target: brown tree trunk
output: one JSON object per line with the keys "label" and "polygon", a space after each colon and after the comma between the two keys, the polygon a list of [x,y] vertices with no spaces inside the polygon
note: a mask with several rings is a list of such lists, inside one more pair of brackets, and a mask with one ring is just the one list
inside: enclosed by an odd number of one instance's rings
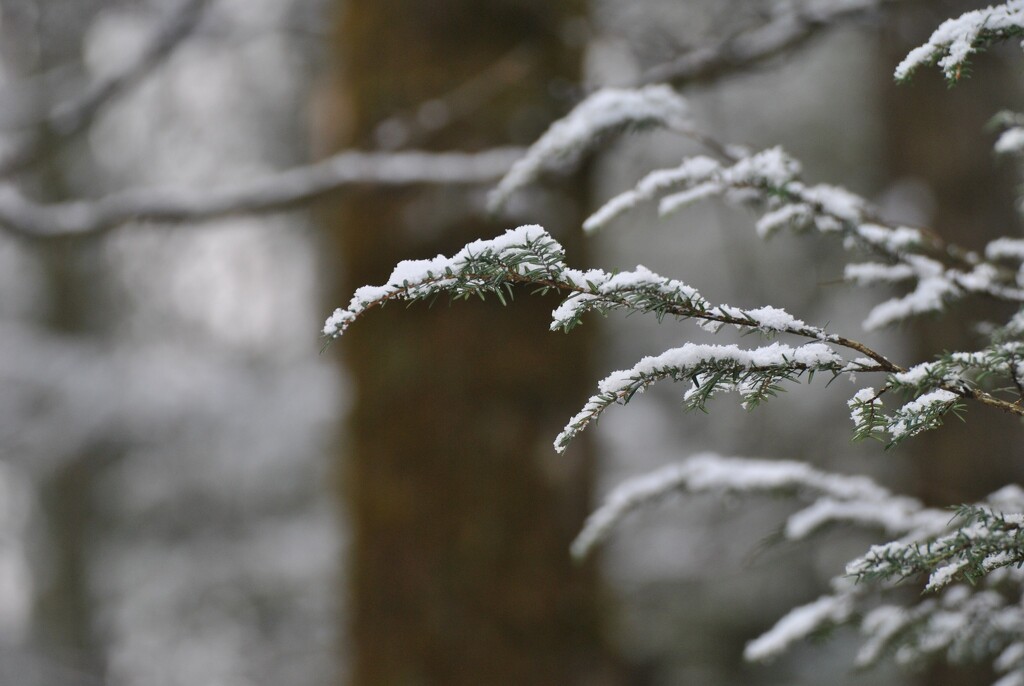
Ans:
{"label": "brown tree trunk", "polygon": [[[988,240],[1020,230],[1012,193],[1017,179],[1015,168],[994,158],[992,151],[993,137],[984,127],[994,114],[1019,100],[1019,66],[991,56],[979,56],[976,74],[950,90],[937,69],[921,70],[909,84],[898,86],[890,80],[882,84],[884,124],[884,165],[891,180],[920,179],[933,191],[932,228],[951,241],[981,252]],[[1020,424],[1014,418],[983,408],[969,406],[965,424],[953,419],[940,429],[921,435],[895,454],[912,461],[918,495],[932,506],[946,506],[975,501],[1009,482],[1024,480],[1024,464],[1020,459]],[[988,318],[1002,322],[1012,310],[974,299],[957,306],[948,317],[916,320],[909,328],[911,361],[920,363],[948,350],[976,350],[985,340],[965,322]],[[979,6],[977,2],[924,0],[903,5],[886,29],[882,54],[891,68],[912,48],[924,42],[942,20]],[[930,670],[922,681],[930,686],[989,684],[996,678],[985,669],[973,670],[940,666]]]}
{"label": "brown tree trunk", "polygon": [[[64,456],[62,463],[39,479],[39,504],[45,530],[46,541],[44,557],[35,561],[46,571],[38,576],[33,622],[34,638],[48,658],[98,681],[103,681],[106,665],[104,648],[97,632],[94,601],[89,579],[89,556],[96,532],[95,482],[101,467],[109,461],[116,450],[101,439],[94,445],[83,445],[77,454]],[[100,314],[104,280],[99,256],[103,239],[85,238],[37,245],[37,254],[46,279],[48,300],[38,321],[39,328],[55,335],[73,338],[97,338],[109,332],[113,316]],[[66,200],[71,194],[59,158],[50,149],[38,173],[44,199],[52,202]]]}
{"label": "brown tree trunk", "polygon": [[[586,331],[566,336],[546,332],[554,302],[522,292],[507,309],[495,301],[390,307],[361,322],[340,342],[355,397],[340,473],[353,539],[349,555],[351,683],[358,684],[605,684],[606,664],[593,569],[573,567],[566,550],[587,509],[592,462],[583,444],[566,457],[555,456],[550,441],[591,390]],[[345,0],[338,45],[341,77],[334,89],[337,107],[331,146],[372,147],[375,124],[447,93],[481,73],[517,46],[531,56],[532,72],[499,95],[429,139],[425,148],[470,150],[529,140],[568,103],[552,101],[560,85],[577,82],[580,54],[561,42],[569,21],[583,14],[576,0]],[[364,189],[342,199],[326,216],[341,257],[335,304],[346,302],[355,286],[383,283],[398,260],[453,252],[468,240],[500,234],[515,223],[490,221],[470,209],[464,191]],[[582,183],[563,186],[556,200],[536,210],[577,257]]]}

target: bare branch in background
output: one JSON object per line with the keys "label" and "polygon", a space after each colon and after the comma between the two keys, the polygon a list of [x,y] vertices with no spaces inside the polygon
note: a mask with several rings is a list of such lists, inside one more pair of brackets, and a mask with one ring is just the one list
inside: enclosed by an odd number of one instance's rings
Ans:
{"label": "bare branch in background", "polygon": [[150,41],[134,61],[118,71],[95,81],[76,97],[52,106],[39,121],[41,130],[26,136],[0,159],[0,178],[5,178],[21,171],[34,163],[44,155],[51,137],[66,139],[84,130],[102,108],[136,84],[170,56],[198,25],[209,0],[182,0],[178,6],[159,23]]}
{"label": "bare branch in background", "polygon": [[[474,184],[491,182],[502,176],[523,151],[508,147],[472,154],[454,153],[396,152],[388,153],[342,152],[323,161],[220,188],[206,189],[131,189],[94,200],[78,200],[49,205],[36,203],[12,187],[0,192],[0,229],[26,238],[43,239],[101,233],[135,220],[168,223],[201,222],[230,215],[268,213],[292,208],[346,186],[367,183],[395,185],[426,183]],[[839,0],[780,11],[763,25],[738,34],[717,45],[692,50],[672,62],[652,68],[640,77],[639,83],[669,82],[677,86],[719,78],[798,48],[818,34],[844,21],[864,17],[897,0]],[[99,110],[161,64],[196,27],[209,0],[183,0],[155,32],[153,40],[132,65],[90,86],[79,98],[53,107],[43,121],[47,132],[65,139],[85,129]],[[453,91],[382,122],[376,133],[382,147],[392,149],[420,140],[467,115],[508,87],[531,68],[533,56],[522,45],[503,56],[494,65]],[[31,136],[0,161],[0,179],[17,172],[36,161],[43,152],[44,133]]]}
{"label": "bare branch in background", "polygon": [[381,185],[440,184],[472,184],[492,182],[504,175],[524,150],[516,148],[499,148],[477,153],[428,153],[424,152],[372,153],[346,151],[316,163],[219,188],[175,189],[136,189],[113,194],[94,200],[79,200],[49,205],[35,203],[10,186],[0,191],[0,228],[22,237],[42,239],[101,233],[132,221],[148,221],[164,223],[200,222],[235,214],[258,214],[285,210],[316,199],[346,186],[371,183]]}
{"label": "bare branch in background", "polygon": [[809,7],[789,8],[776,13],[768,22],[755,28],[741,32],[719,43],[690,50],[672,61],[650,68],[637,79],[634,85],[669,83],[678,87],[695,83],[706,82],[748,69],[768,60],[801,47],[815,37],[845,21],[863,18],[898,0],[837,0],[817,3]]}
{"label": "bare branch in background", "polygon": [[450,91],[402,113],[389,117],[376,126],[374,134],[375,141],[382,150],[394,150],[410,145],[421,145],[425,138],[471,116],[482,107],[503,93],[511,86],[526,78],[535,67],[537,60],[536,52],[530,45],[520,45],[507,52],[489,67]]}

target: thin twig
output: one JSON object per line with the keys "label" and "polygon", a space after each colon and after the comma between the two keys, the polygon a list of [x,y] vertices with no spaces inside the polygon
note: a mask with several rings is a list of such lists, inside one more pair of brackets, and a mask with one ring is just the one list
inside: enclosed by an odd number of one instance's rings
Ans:
{"label": "thin twig", "polygon": [[988,393],[975,388],[965,388],[943,385],[940,388],[953,392],[962,397],[975,400],[993,408],[998,409],[1006,413],[1018,416],[1024,416],[1024,407],[1018,404],[999,399]]}
{"label": "thin twig", "polygon": [[823,7],[807,7],[779,12],[766,23],[739,33],[719,43],[691,50],[670,61],[650,68],[635,81],[634,85],[644,85],[656,83],[670,83],[678,87],[711,81],[749,69],[759,64],[798,49],[816,37],[844,22],[869,16],[884,6],[900,0],[851,0],[847,2],[824,3]]}
{"label": "thin twig", "polygon": [[393,115],[376,125],[374,132],[375,143],[383,150],[396,150],[410,145],[420,146],[431,136],[472,116],[482,107],[503,93],[511,86],[527,78],[536,65],[537,59],[536,49],[524,43],[508,51],[492,64],[448,92],[426,101],[406,111]]}

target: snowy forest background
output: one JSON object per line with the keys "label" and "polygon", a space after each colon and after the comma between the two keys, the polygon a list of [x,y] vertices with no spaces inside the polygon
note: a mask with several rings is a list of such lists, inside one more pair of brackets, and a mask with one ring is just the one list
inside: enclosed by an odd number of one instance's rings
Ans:
{"label": "snowy forest background", "polygon": [[[459,630],[489,625],[489,603],[445,609],[452,596],[508,594],[515,580],[463,588],[459,554],[490,555],[479,570],[512,569],[556,590],[509,599],[510,627],[529,627],[544,607],[571,589],[571,610],[594,614],[544,640],[553,675],[567,669],[586,684],[817,684],[949,684],[993,683],[985,670],[853,671],[856,634],[839,630],[828,642],[803,646],[767,666],[743,663],[742,648],[793,606],[816,598],[842,566],[876,539],[841,528],[823,544],[765,544],[794,505],[784,500],[682,499],[629,520],[593,567],[572,568],[567,545],[596,494],[631,476],[698,452],[801,460],[843,473],[867,474],[936,506],[971,501],[1022,475],[1013,419],[980,413],[886,453],[873,443],[851,444],[846,400],[818,383],[751,414],[724,403],[709,416],[680,413],[677,388],[657,388],[627,411],[608,414],[582,457],[555,456],[549,441],[604,373],[674,344],[675,330],[635,318],[590,322],[567,342],[534,324],[485,355],[451,352],[531,379],[554,363],[566,368],[564,403],[533,410],[535,395],[504,393],[537,427],[534,440],[484,409],[483,395],[502,395],[482,366],[448,371],[424,362],[385,370],[334,343],[321,355],[323,318],[357,285],[381,282],[397,257],[425,257],[522,222],[485,218],[482,198],[497,174],[480,172],[483,183],[394,187],[387,177],[265,214],[260,208],[207,222],[131,222],[82,237],[39,238],[19,229],[18,196],[49,204],[105,196],[135,187],[214,189],[320,159],[348,145],[365,150],[468,150],[527,144],[589,88],[628,84],[674,56],[756,27],[787,7],[841,2],[611,0],[553,3],[558,48],[539,47],[511,21],[494,51],[446,76],[413,70],[418,48],[401,42],[431,13],[426,3],[370,0],[0,0],[0,254],[0,684],[293,685],[399,682],[367,664],[421,660],[426,666],[411,683],[544,683],[467,664],[458,679],[441,676],[478,651],[515,665],[517,651],[499,657],[495,646],[530,642],[516,633]],[[895,220],[928,225],[972,248],[985,245],[977,227],[1015,234],[1014,165],[994,158],[987,119],[1020,98],[1021,59],[1014,49],[991,51],[977,77],[949,92],[938,74],[921,74],[910,87],[893,85],[892,68],[943,19],[983,3],[901,0],[862,14],[775,58],[685,86],[696,119],[718,137],[762,148],[780,144],[804,162],[807,178],[842,183],[878,202]],[[864,295],[843,285],[837,245],[783,235],[767,243],[753,239],[749,214],[709,203],[664,222],[641,210],[623,227],[586,240],[590,260],[611,269],[643,265],[698,285],[720,303],[776,304],[838,330],[856,330],[870,307]],[[577,216],[694,148],[656,131],[614,140],[573,176],[519,197],[510,214],[575,231]],[[433,483],[420,471],[374,474],[373,435],[407,447],[387,468],[421,460],[427,425],[444,432],[480,424],[540,474],[520,479],[506,462]],[[464,328],[438,306],[402,327],[403,311],[368,330],[356,350],[414,356],[419,345],[457,346]],[[432,489],[442,511],[466,492],[512,491],[518,479],[542,492],[494,508],[510,512],[557,512],[560,520],[483,518],[456,524],[427,516],[407,502]],[[913,360],[937,348],[956,349],[966,332],[929,320],[871,335],[870,340]],[[352,76],[360,59],[401,72],[403,54],[425,92],[361,106],[382,76]],[[168,48],[74,118],[65,108],[134,64],[153,46],[155,31]],[[454,541],[463,541],[421,580],[379,570],[405,567]],[[345,11],[372,13],[375,1],[405,19],[395,26],[343,22]],[[375,611],[392,612],[408,630],[383,650]],[[486,12],[459,18],[463,34],[494,27]],[[530,0],[477,3],[501,13],[535,10]],[[517,564],[563,550],[556,572]],[[420,519],[411,535],[389,528],[406,510]],[[383,385],[378,406],[366,405],[373,379],[408,379]],[[374,581],[394,585],[394,605],[373,595]],[[454,384],[428,397],[422,389],[440,378]],[[386,254],[365,265],[355,257],[378,248]],[[531,526],[541,533],[504,553]],[[460,462],[427,463],[429,469],[464,469]],[[387,233],[385,220],[416,229]]]}

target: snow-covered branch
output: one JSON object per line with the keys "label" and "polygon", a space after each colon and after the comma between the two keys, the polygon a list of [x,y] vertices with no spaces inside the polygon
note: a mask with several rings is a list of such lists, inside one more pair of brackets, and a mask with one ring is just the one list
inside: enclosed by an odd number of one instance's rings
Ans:
{"label": "snow-covered branch", "polygon": [[[940,655],[952,663],[991,662],[996,671],[1004,675],[998,684],[1019,683],[1024,676],[1024,647],[1019,638],[1024,627],[1024,609],[1019,602],[1024,584],[1024,574],[1019,567],[1024,559],[1024,540],[1020,528],[1024,506],[1024,491],[1013,485],[1004,487],[976,505],[961,508],[955,517],[948,511],[926,508],[913,499],[893,497],[860,508],[863,512],[892,510],[895,515],[877,523],[897,540],[874,546],[863,556],[848,564],[844,574],[832,579],[832,593],[791,611],[764,635],[747,645],[745,656],[753,661],[773,658],[798,641],[838,623],[857,622],[865,639],[856,661],[861,666],[870,666],[886,655],[894,654],[898,663],[912,665]],[[921,584],[927,595],[908,606],[871,603],[874,595],[867,590],[884,591],[910,579]],[[870,519],[861,521],[842,515],[843,509],[821,501],[790,517],[786,530],[788,536],[794,521],[817,509],[833,512],[833,521],[872,526]],[[823,607],[846,609],[843,613],[820,612]]]}
{"label": "snow-covered branch", "polygon": [[948,81],[955,82],[963,76],[970,57],[981,49],[992,43],[1024,35],[1024,0],[1009,0],[1004,3],[967,12],[960,16],[946,20],[933,33],[927,42],[911,51],[895,70],[895,79],[906,80],[920,67],[936,63]]}
{"label": "snow-covered branch", "polygon": [[[942,425],[945,415],[958,412],[963,408],[959,401],[963,394],[953,391],[948,384],[942,387],[919,392],[914,399],[902,405],[891,415],[882,414],[881,393],[869,387],[861,390],[848,402],[857,438],[874,437],[887,440],[890,446],[929,430],[935,429]],[[888,380],[883,392],[898,386],[893,380],[898,374]]]}
{"label": "snow-covered branch", "polygon": [[347,186],[369,183],[381,185],[436,184],[475,184],[492,182],[501,177],[521,154],[520,149],[500,148],[476,153],[429,153],[425,152],[377,153],[346,151],[319,162],[222,187],[188,189],[180,188],[146,188],[124,191],[93,200],[80,200],[48,205],[33,202],[12,187],[0,188],[0,228],[21,236],[35,239],[89,235],[112,229],[132,221],[168,223],[201,222],[230,215],[268,213],[296,207]]}
{"label": "snow-covered branch", "polygon": [[[961,508],[956,517],[948,511],[924,507],[920,501],[895,494],[864,477],[824,472],[801,462],[722,457],[704,453],[618,485],[589,518],[571,548],[577,559],[590,555],[628,515],[677,494],[791,495],[811,503],[787,517],[781,531],[784,540],[802,540],[830,526],[842,524],[877,530],[897,539],[887,544],[874,546],[831,581],[831,592],[788,612],[767,632],[746,645],[745,658],[756,661],[773,659],[799,641],[837,625],[857,623],[865,640],[856,660],[864,667],[874,663],[883,655],[895,652],[898,662],[911,664],[943,652],[953,662],[991,660],[999,673],[1021,675],[1024,668],[1024,645],[1018,639],[1024,627],[1024,610],[1017,601],[1024,586],[1024,574],[1017,568],[1024,559],[1024,491],[1015,486],[1004,487],[977,505]],[[929,594],[907,607],[876,603],[877,594],[909,579],[917,580]]]}
{"label": "snow-covered branch", "polygon": [[777,394],[783,381],[795,382],[806,375],[812,377],[815,372],[828,372],[834,377],[848,370],[848,365],[831,347],[823,343],[812,343],[797,347],[776,343],[751,350],[741,349],[734,345],[705,345],[688,343],[655,356],[645,357],[631,368],[614,372],[599,383],[599,392],[589,399],[582,410],[572,418],[554,442],[557,452],[564,452],[570,442],[607,409],[616,404],[626,404],[638,393],[660,380],[691,381],[693,385],[683,398],[687,408],[702,409],[711,397],[725,391],[735,390],[740,394],[744,407],[750,408]]}
{"label": "snow-covered branch", "polygon": [[[945,352],[933,361],[918,364],[908,370],[891,374],[879,393],[870,388],[862,389],[849,401],[856,437],[861,438],[869,436],[887,440],[892,445],[941,425],[943,417],[950,412],[957,413],[963,408],[960,399],[973,399],[992,407],[1020,415],[1020,399],[1024,397],[1024,342],[1014,341],[997,342],[976,352]],[[911,394],[913,399],[899,407],[892,416],[883,414],[881,396],[892,390]],[[981,390],[981,383],[1002,380],[1005,385],[989,392]],[[994,393],[1009,393],[1017,398],[1014,402],[998,399]]]}
{"label": "snow-covered branch", "polygon": [[832,474],[818,470],[803,462],[721,457],[711,452],[694,456],[681,463],[668,465],[653,472],[625,481],[606,496],[602,505],[591,514],[571,547],[576,558],[586,557],[611,534],[624,518],[636,511],[677,493],[709,493],[717,495],[729,493],[768,493],[825,497],[843,501],[882,502],[892,498],[892,494],[865,477]]}
{"label": "snow-covered branch", "polygon": [[894,225],[885,221],[869,201],[843,188],[824,184],[808,185],[800,179],[801,164],[778,147],[751,154],[741,148],[720,143],[718,147],[732,152],[725,162],[704,155],[686,159],[677,167],[653,171],[640,180],[635,187],[610,199],[584,222],[585,230],[592,232],[604,227],[640,203],[657,200],[662,216],[709,197],[720,197],[733,204],[755,206],[764,213],[755,226],[758,234],[765,238],[787,227],[799,232],[811,229],[842,238],[847,248],[856,248],[882,261],[851,265],[846,272],[848,279],[862,285],[884,282],[915,281],[914,287],[908,294],[885,301],[874,308],[865,321],[865,327],[874,330],[919,314],[942,311],[947,305],[972,293],[1004,301],[1024,303],[1024,290],[1018,284],[1018,270],[1007,269],[1000,261],[1024,261],[1024,254],[1011,239],[1002,239],[990,248],[988,260],[942,240],[929,230]]}
{"label": "snow-covered branch", "polygon": [[537,180],[544,172],[561,169],[574,163],[585,153],[599,144],[607,135],[629,128],[662,127],[681,131],[689,128],[689,109],[685,100],[667,85],[653,85],[635,89],[602,89],[592,94],[576,105],[570,113],[552,124],[546,131],[513,166],[491,194],[489,202],[493,210],[502,207],[513,193]]}
{"label": "snow-covered branch", "polygon": [[[366,312],[397,300],[418,301],[446,294],[455,299],[492,295],[504,302],[513,296],[515,286],[528,286],[541,292],[556,291],[566,294],[565,300],[554,310],[551,328],[569,331],[589,312],[629,311],[694,320],[714,332],[725,324],[771,336],[782,332],[815,341],[796,348],[778,343],[746,351],[735,346],[687,344],[641,360],[631,368],[613,373],[599,383],[599,390],[555,439],[556,450],[564,452],[570,441],[612,405],[628,403],[635,395],[661,379],[692,382],[684,398],[687,407],[702,409],[710,398],[724,391],[739,391],[744,407],[752,407],[778,393],[781,383],[826,371],[832,375],[880,372],[889,374],[882,392],[894,389],[909,391],[915,396],[889,417],[880,412],[880,394],[868,388],[850,400],[857,438],[887,433],[894,443],[940,426],[944,415],[961,410],[960,399],[972,399],[1024,417],[1024,407],[995,397],[971,383],[967,376],[946,374],[933,378],[910,373],[862,343],[812,327],[777,308],[742,309],[726,305],[714,306],[689,285],[656,274],[642,267],[613,275],[598,269],[582,271],[566,266],[564,248],[539,226],[521,226],[493,239],[471,242],[454,256],[400,262],[384,285],[359,287],[346,308],[338,308],[324,324],[324,335],[336,338]],[[835,346],[867,355],[848,363],[834,351]],[[996,371],[995,360],[986,369]]]}
{"label": "snow-covered branch", "polygon": [[452,257],[440,256],[427,260],[412,260],[399,263],[383,286],[366,286],[356,290],[347,308],[338,308],[325,324],[324,335],[337,338],[357,319],[370,310],[396,300],[418,301],[446,293],[455,298],[493,294],[503,301],[513,286],[531,286],[544,292],[553,290],[565,293],[567,298],[553,311],[552,329],[568,331],[579,325],[583,316],[590,312],[605,313],[618,309],[684,319],[695,319],[706,329],[717,331],[722,325],[731,325],[745,331],[756,331],[766,336],[789,334],[846,348],[867,355],[865,361],[844,367],[843,372],[867,371],[902,372],[901,368],[861,343],[808,325],[776,307],[746,309],[725,305],[713,306],[694,289],[680,281],[660,276],[641,266],[632,271],[612,273],[597,269],[583,271],[566,266],[564,248],[541,227],[530,225],[510,230],[497,238],[473,241]]}
{"label": "snow-covered branch", "polygon": [[[598,269],[583,271],[567,267],[564,248],[540,226],[528,225],[513,229],[494,239],[473,241],[452,257],[439,256],[428,260],[412,260],[399,262],[384,286],[368,286],[358,289],[346,309],[338,309],[325,325],[324,335],[339,337],[348,326],[367,311],[395,300],[422,300],[446,292],[456,298],[493,294],[502,297],[512,286],[525,285],[544,290],[563,291],[567,298],[554,310],[551,329],[569,331],[580,324],[583,316],[590,312],[604,313],[619,309],[653,314],[658,317],[672,316],[682,319],[692,318],[714,330],[726,324],[768,335],[786,333],[845,346],[844,339],[825,333],[822,329],[809,326],[780,309],[768,307],[746,310],[726,305],[713,306],[694,289],[680,281],[663,277],[641,266],[632,271],[611,274]],[[898,371],[890,363],[886,371]]]}

